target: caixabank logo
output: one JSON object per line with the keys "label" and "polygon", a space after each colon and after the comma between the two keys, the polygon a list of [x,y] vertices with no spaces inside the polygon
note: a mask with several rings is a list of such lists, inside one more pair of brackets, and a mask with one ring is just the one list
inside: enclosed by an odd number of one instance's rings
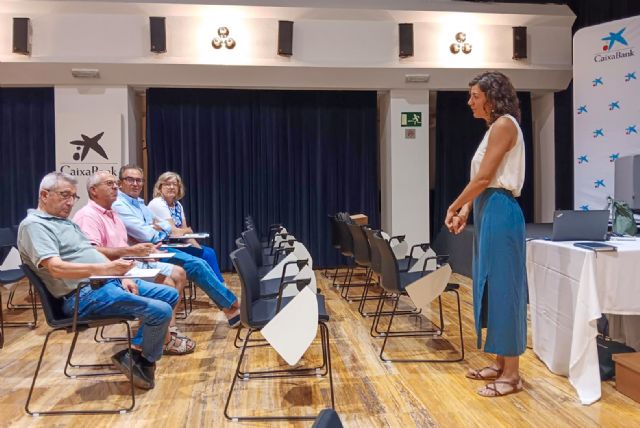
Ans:
{"label": "caixabank logo", "polygon": [[624,35],[626,27],[625,27],[615,32],[609,32],[608,35],[601,38],[604,43],[601,48],[602,52],[596,53],[594,56],[594,62],[599,63],[635,56],[634,47],[630,46]]}
{"label": "caixabank logo", "polygon": [[108,162],[96,162],[84,161],[90,153],[95,153],[106,160],[110,160],[104,147],[100,144],[100,140],[105,132],[101,132],[92,137],[82,134],[80,140],[76,139],[68,142],[75,147],[75,152],[72,157],[75,163],[62,164],[59,171],[75,176],[88,176],[100,170],[110,170],[115,176],[115,164]]}

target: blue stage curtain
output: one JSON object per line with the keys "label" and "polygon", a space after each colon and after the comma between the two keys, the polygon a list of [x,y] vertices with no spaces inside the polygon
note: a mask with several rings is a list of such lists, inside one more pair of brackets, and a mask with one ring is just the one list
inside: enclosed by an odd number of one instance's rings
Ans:
{"label": "blue stage curtain", "polygon": [[[435,180],[431,219],[431,234],[433,242],[443,226],[446,214],[446,210],[464,188],[469,181],[471,160],[487,129],[486,122],[474,118],[467,104],[468,98],[468,92],[456,91],[439,91],[437,95],[436,108],[436,147]],[[518,93],[521,112],[521,127],[525,143],[526,171],[525,180],[519,200],[526,222],[532,222],[534,209],[533,172],[533,150],[531,100],[530,93]]]}
{"label": "blue stage curtain", "polygon": [[228,255],[235,247],[235,239],[241,235],[245,215],[252,214],[261,232],[265,233],[269,224],[282,223],[307,246],[317,267],[334,266],[339,260],[335,250],[330,244],[330,227],[327,215],[340,211],[367,214],[372,227],[379,227],[379,183],[377,171],[377,95],[370,91],[297,91],[186,89],[148,89],[147,94],[147,132],[150,188],[162,172],[170,170],[180,173],[187,187],[186,197],[183,201],[189,222],[195,230],[209,232],[223,269],[228,270],[231,266]]}
{"label": "blue stage curtain", "polygon": [[45,174],[55,170],[55,134],[54,111],[54,88],[0,88],[0,193],[3,197],[3,205],[0,209],[0,228],[18,224],[26,215],[26,210],[37,206],[38,189],[40,181]]}

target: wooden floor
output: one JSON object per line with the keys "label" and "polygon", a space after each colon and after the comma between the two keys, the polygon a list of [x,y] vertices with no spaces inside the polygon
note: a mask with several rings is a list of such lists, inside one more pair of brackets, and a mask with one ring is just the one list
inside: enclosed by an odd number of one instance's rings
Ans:
{"label": "wooden floor", "polygon": [[[331,348],[337,409],[346,427],[407,427],[518,426],[551,427],[560,426],[593,427],[638,426],[640,422],[640,405],[617,392],[613,383],[603,383],[603,399],[590,406],[581,406],[568,379],[552,374],[529,348],[520,361],[526,391],[508,397],[489,399],[478,396],[475,391],[483,384],[463,377],[465,369],[489,364],[489,359],[475,348],[469,280],[462,277],[463,321],[466,357],[463,363],[441,364],[425,363],[383,364],[378,357],[381,340],[369,337],[370,319],[359,316],[355,303],[347,303],[318,271],[319,284],[325,295],[330,316]],[[34,331],[27,328],[7,328],[4,348],[0,350],[0,426],[133,426],[138,427],[227,426],[264,426],[268,424],[227,422],[223,415],[223,407],[239,353],[232,342],[235,332],[229,329],[220,311],[210,306],[202,293],[198,293],[196,308],[186,321],[180,323],[182,330],[198,342],[197,351],[192,355],[163,358],[158,364],[155,390],[137,391],[135,411],[126,415],[30,417],[23,410],[37,359],[48,327],[42,321]],[[38,409],[61,408],[78,405],[88,408],[104,405],[115,406],[127,399],[128,385],[122,375],[89,380],[64,378],[62,371],[71,336],[58,332],[50,342],[34,397],[33,407]],[[246,414],[275,414],[282,410],[294,414],[314,414],[329,403],[327,378],[284,380],[258,380],[239,382],[232,403],[232,412]],[[451,336],[436,340],[409,338],[396,338],[389,348],[392,355],[446,356],[458,341],[451,297],[445,300],[447,326]],[[105,361],[122,345],[95,344],[90,333],[83,333],[79,347],[78,362]],[[249,361],[255,368],[286,364],[267,348],[250,350]],[[29,319],[28,312],[9,312],[5,309],[5,321]],[[319,358],[317,342],[303,359],[312,364]],[[238,291],[238,277],[228,276],[228,283]],[[408,319],[397,326],[416,324],[417,320]],[[294,426],[310,426],[310,423],[299,423]],[[3,289],[3,302],[8,297]],[[288,426],[282,423],[268,426]]]}

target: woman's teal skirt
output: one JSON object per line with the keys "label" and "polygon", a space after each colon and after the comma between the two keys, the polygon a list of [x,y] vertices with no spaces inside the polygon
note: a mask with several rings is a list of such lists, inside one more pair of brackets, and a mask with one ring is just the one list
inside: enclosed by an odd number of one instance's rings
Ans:
{"label": "woman's teal skirt", "polygon": [[478,348],[482,348],[482,328],[487,328],[484,351],[504,356],[518,356],[525,352],[526,344],[526,315],[528,296],[525,251],[525,228],[524,219],[520,206],[510,192],[504,189],[488,188],[474,200],[474,222],[475,232],[473,254],[473,290],[474,312]]}

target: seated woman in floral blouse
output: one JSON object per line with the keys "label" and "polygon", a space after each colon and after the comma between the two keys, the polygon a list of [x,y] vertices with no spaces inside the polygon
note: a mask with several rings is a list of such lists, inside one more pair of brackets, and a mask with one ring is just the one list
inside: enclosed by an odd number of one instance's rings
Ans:
{"label": "seated woman in floral blouse", "polygon": [[[149,202],[148,207],[154,215],[160,219],[170,221],[174,227],[183,231],[183,233],[193,233],[192,229],[187,224],[184,210],[179,200],[183,198],[185,193],[185,188],[179,174],[169,171],[160,175],[153,189],[153,195],[154,199]],[[217,257],[215,250],[207,246],[200,244],[195,240],[189,240],[192,246],[182,250],[194,256],[199,257],[206,261],[211,267],[220,281],[224,283],[225,281],[220,270]]]}

